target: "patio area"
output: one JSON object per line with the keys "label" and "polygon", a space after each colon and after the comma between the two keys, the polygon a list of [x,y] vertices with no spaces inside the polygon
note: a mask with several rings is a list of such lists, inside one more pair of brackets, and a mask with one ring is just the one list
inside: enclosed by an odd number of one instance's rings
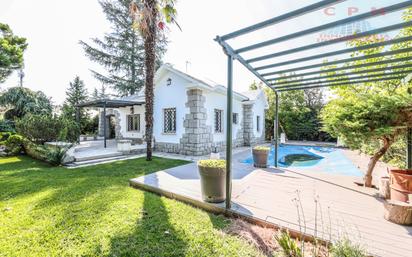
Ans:
{"label": "patio area", "polygon": [[119,151],[117,145],[117,140],[111,139],[106,141],[106,149],[104,146],[104,140],[83,141],[74,147],[73,155],[77,163],[78,162],[84,162],[94,160],[110,158],[118,157],[120,156],[134,154],[139,154],[145,152],[146,148],[145,144],[140,144],[132,145],[130,154],[124,153]]}
{"label": "patio area", "polygon": [[412,251],[412,227],[402,226],[388,222],[383,217],[384,209],[382,201],[377,195],[377,190],[359,187],[353,183],[359,177],[341,176],[318,172],[301,172],[278,168],[256,169],[252,166],[241,162],[250,151],[243,151],[233,155],[232,205],[229,213],[225,208],[225,204],[212,204],[203,202],[201,198],[199,175],[197,171],[196,162],[186,165],[154,173],[130,180],[131,186],[153,192],[188,203],[213,212],[239,216],[260,224],[287,228],[294,231],[299,231],[311,235],[315,235],[326,240],[347,237],[352,241],[361,243],[373,256],[409,256]]}

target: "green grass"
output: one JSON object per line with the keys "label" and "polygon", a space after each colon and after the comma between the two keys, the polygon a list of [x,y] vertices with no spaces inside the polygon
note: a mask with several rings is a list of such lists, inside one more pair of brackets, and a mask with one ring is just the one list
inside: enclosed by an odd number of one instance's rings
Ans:
{"label": "green grass", "polygon": [[184,164],[185,161],[156,158],[151,162],[146,162],[143,158],[75,169],[68,169],[61,167],[52,167],[26,157],[12,157],[10,158],[0,158],[0,256],[180,256],[256,256],[260,254],[253,247],[237,237],[223,233],[223,229],[230,224],[230,220],[223,217],[209,214],[201,210],[182,203],[146,192],[130,188],[128,184],[129,179],[167,168]]}

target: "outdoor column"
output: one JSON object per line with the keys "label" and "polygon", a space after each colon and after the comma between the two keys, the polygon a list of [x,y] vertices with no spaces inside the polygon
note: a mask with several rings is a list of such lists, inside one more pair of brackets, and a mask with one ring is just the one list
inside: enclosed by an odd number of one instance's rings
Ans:
{"label": "outdoor column", "polygon": [[106,114],[106,100],[103,105],[103,113],[104,119],[103,117],[104,127],[104,147],[105,149],[107,145],[106,142],[107,137],[106,135],[107,129]]}
{"label": "outdoor column", "polygon": [[278,92],[275,91],[275,130],[274,128],[275,132],[274,139],[275,139],[274,146],[274,165],[277,169],[278,165],[278,135],[279,135],[278,131],[279,127],[279,123],[278,119],[279,119],[278,115],[279,103],[279,97]]}
{"label": "outdoor column", "polygon": [[227,96],[227,118],[226,141],[226,209],[231,209],[231,189],[232,181],[231,170],[232,148],[232,108],[233,102],[232,98],[233,92],[233,60],[231,55],[228,55],[228,70],[227,77],[228,75]]}
{"label": "outdoor column", "polygon": [[[407,131],[406,140],[407,146],[407,150],[406,152],[407,156],[406,157],[407,169],[412,169],[412,128],[408,128]],[[409,93],[407,94],[412,94],[412,89],[410,86],[407,91]]]}
{"label": "outdoor column", "polygon": [[[80,107],[76,107],[75,118],[76,122],[79,127],[80,130]],[[77,139],[77,143],[81,142],[80,141],[80,134],[79,137]]]}
{"label": "outdoor column", "polygon": [[408,128],[407,133],[407,165],[407,169],[412,169],[412,128]]}

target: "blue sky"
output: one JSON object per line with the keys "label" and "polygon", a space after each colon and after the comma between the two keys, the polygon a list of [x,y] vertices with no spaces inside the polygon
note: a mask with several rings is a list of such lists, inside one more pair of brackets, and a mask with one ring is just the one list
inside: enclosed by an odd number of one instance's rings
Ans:
{"label": "blue sky", "polygon": [[[100,87],[100,83],[91,76],[89,69],[101,69],[98,65],[90,62],[77,42],[100,36],[109,30],[109,25],[105,19],[97,0],[73,0],[69,1],[55,0],[0,0],[0,22],[9,24],[15,33],[28,39],[29,47],[25,55],[25,86],[35,90],[42,90],[58,104],[64,100],[66,86],[78,74],[85,82],[90,92],[96,87]],[[188,61],[188,72],[202,78],[206,78],[222,84],[226,83],[226,58],[218,44],[213,41],[216,35],[222,35],[232,31],[315,2],[310,0],[204,0],[179,0],[177,6],[179,23],[183,32],[172,26],[169,33],[169,46],[164,61],[173,64],[184,72]],[[350,0],[329,10],[321,10],[288,23],[283,23],[235,40],[231,43],[236,47],[257,42],[328,22],[369,11],[373,7],[378,8],[400,2],[402,0]],[[257,79],[237,63],[234,67],[234,88],[238,91],[245,91],[250,83]],[[251,56],[309,43],[317,40],[317,34],[302,40],[273,46],[272,48],[262,49],[250,54]],[[400,16],[399,12],[369,20],[373,29],[398,21]],[[0,85],[0,90],[18,84],[17,74],[13,74],[5,83]]]}

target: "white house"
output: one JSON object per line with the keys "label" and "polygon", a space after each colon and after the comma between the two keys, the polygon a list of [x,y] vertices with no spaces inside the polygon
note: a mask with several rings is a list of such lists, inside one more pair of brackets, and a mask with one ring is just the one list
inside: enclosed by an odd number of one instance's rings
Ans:
{"label": "white house", "polygon": [[[204,155],[216,150],[221,151],[225,146],[226,100],[226,90],[224,86],[207,83],[174,68],[169,64],[164,64],[156,71],[154,94],[154,147],[156,151],[160,151],[190,155]],[[243,93],[234,92],[233,101],[233,147],[254,145],[264,139],[265,125],[265,110],[269,107],[263,90],[256,90]],[[129,104],[122,107],[114,108],[106,110],[106,124],[111,123],[112,129],[106,131],[107,135],[111,134],[117,139],[131,139],[138,143],[142,143],[145,135],[145,98],[143,93],[117,99]],[[103,135],[104,122],[100,122],[98,134]]]}

